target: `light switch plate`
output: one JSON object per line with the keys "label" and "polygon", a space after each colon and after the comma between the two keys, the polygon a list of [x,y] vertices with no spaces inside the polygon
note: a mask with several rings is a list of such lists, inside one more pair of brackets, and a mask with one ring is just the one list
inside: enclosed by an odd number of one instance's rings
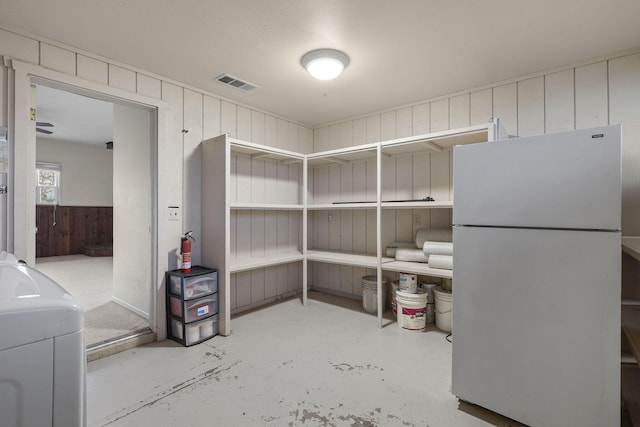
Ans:
{"label": "light switch plate", "polygon": [[179,206],[169,206],[168,209],[168,220],[171,221],[178,221],[181,219],[180,210]]}

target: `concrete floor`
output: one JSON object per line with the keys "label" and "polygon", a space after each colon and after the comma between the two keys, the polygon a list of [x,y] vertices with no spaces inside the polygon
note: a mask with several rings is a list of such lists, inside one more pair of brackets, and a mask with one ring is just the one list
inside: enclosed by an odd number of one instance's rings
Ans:
{"label": "concrete floor", "polygon": [[376,317],[362,312],[361,304],[311,292],[314,296],[304,308],[299,299],[289,300],[232,318],[232,334],[228,337],[217,336],[194,347],[185,348],[172,341],[157,342],[88,363],[88,426],[95,426],[301,426],[515,426],[519,424],[474,406],[459,402],[450,392],[451,379],[451,344],[444,338],[447,334],[432,327],[422,333],[403,331],[394,322],[378,330]]}

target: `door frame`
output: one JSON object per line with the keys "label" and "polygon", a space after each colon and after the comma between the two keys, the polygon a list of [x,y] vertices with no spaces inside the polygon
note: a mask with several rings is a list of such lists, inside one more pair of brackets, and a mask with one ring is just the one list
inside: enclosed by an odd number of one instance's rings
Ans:
{"label": "door frame", "polygon": [[31,85],[39,83],[51,87],[104,100],[109,102],[133,105],[154,110],[155,126],[151,143],[152,196],[151,201],[151,265],[151,300],[149,316],[150,327],[160,339],[164,339],[166,328],[164,317],[164,304],[158,304],[158,297],[161,292],[161,281],[167,266],[158,262],[158,253],[165,248],[158,248],[159,236],[166,232],[158,220],[159,207],[161,202],[158,190],[161,178],[158,172],[158,153],[160,148],[165,146],[168,105],[162,100],[126,91],[95,82],[5,57],[3,62],[9,71],[9,94],[13,93],[13,107],[10,99],[9,135],[14,135],[9,149],[13,152],[9,164],[9,188],[13,190],[8,201],[8,247],[19,259],[24,259],[29,265],[35,265],[35,237],[36,232],[35,217],[35,173],[36,153],[35,132],[30,123],[30,110],[32,102],[30,89]]}

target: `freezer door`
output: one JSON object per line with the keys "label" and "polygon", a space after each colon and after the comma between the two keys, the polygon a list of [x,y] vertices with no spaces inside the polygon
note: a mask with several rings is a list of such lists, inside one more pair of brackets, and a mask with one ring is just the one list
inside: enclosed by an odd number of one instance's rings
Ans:
{"label": "freezer door", "polygon": [[621,186],[620,125],[454,147],[454,202],[453,223],[462,225],[499,226],[617,230],[621,229]]}
{"label": "freezer door", "polygon": [[464,227],[454,228],[454,271],[452,317],[452,392],[461,399],[479,405],[528,425],[543,426],[619,426],[620,414],[620,234],[600,232]]}

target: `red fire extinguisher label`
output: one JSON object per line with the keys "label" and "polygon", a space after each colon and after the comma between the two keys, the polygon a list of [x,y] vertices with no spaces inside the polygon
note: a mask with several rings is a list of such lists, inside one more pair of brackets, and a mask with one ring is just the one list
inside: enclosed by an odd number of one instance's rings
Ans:
{"label": "red fire extinguisher label", "polygon": [[181,268],[184,270],[192,268],[191,267],[191,253],[183,253],[182,256],[182,264]]}

